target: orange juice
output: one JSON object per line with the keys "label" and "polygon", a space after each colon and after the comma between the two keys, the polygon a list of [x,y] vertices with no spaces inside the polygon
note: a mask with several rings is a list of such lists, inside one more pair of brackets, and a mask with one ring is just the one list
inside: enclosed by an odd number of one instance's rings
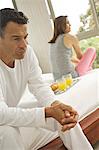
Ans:
{"label": "orange juice", "polygon": [[73,82],[72,78],[67,78],[66,80],[66,84],[69,86],[71,86]]}
{"label": "orange juice", "polygon": [[67,86],[68,87],[72,85],[73,81],[71,74],[66,74],[68,75],[64,75],[63,78],[64,79]]}
{"label": "orange juice", "polygon": [[58,89],[62,91],[65,91],[66,90],[66,86],[65,82],[59,82],[58,85]]}

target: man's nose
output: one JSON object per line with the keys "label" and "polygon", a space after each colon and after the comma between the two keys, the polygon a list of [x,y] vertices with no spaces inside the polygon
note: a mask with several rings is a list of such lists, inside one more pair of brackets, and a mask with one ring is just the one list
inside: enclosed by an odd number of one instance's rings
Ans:
{"label": "man's nose", "polygon": [[24,38],[20,43],[19,47],[20,45],[20,48],[26,48],[28,43]]}

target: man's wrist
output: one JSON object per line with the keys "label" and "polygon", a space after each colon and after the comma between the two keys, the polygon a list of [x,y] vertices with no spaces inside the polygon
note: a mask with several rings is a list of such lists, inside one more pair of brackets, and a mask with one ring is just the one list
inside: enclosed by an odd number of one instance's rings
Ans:
{"label": "man's wrist", "polygon": [[52,110],[51,107],[45,107],[45,118],[52,117],[51,115],[52,113],[51,114]]}

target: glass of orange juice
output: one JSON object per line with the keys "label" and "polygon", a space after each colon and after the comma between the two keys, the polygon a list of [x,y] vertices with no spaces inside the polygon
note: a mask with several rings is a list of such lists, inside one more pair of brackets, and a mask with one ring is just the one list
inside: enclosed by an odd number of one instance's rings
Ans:
{"label": "glass of orange juice", "polygon": [[70,74],[66,74],[68,75],[64,75],[62,78],[65,80],[67,87],[70,87],[73,83],[72,75]]}
{"label": "glass of orange juice", "polygon": [[57,82],[59,91],[65,91],[67,87],[66,84],[65,80],[62,78],[59,79],[55,82]]}

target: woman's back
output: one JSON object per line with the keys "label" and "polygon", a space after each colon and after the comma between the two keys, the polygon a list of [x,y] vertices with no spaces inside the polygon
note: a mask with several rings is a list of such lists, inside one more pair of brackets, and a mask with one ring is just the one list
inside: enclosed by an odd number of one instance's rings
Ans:
{"label": "woman's back", "polygon": [[55,80],[59,79],[60,78],[64,75],[69,74],[67,73],[71,73],[73,77],[74,77],[78,76],[77,72],[76,72],[74,67],[71,61],[72,53],[72,48],[69,48],[64,45],[64,34],[60,34],[62,35],[59,35],[55,42],[56,43],[51,43],[50,48],[50,62],[53,75]]}

